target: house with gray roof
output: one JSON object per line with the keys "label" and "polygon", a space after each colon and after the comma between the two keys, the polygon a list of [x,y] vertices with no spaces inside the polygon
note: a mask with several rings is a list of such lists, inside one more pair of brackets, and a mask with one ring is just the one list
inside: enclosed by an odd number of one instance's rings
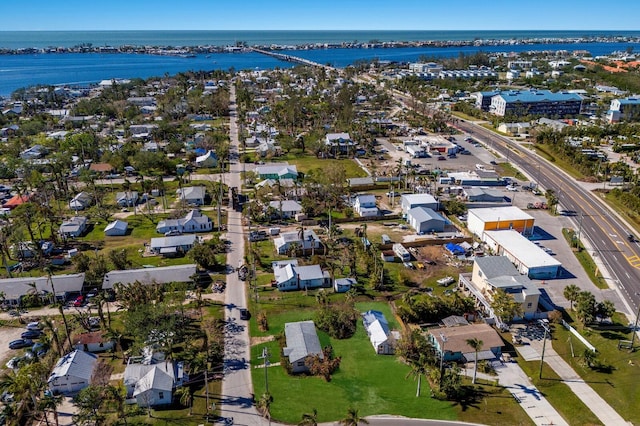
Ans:
{"label": "house with gray roof", "polygon": [[191,233],[208,232],[213,229],[213,221],[199,210],[193,209],[185,217],[178,219],[171,219],[161,220],[156,227],[156,232],[165,234],[164,233],[172,231],[176,231],[182,233]]}
{"label": "house with gray roof", "polygon": [[305,362],[305,357],[316,355],[323,359],[323,354],[319,339],[316,331],[314,321],[300,321],[302,322],[285,323],[285,330],[286,346],[284,349],[284,355],[288,360],[291,366],[292,373],[296,373],[309,372]]}
{"label": "house with gray roof", "polygon": [[521,305],[524,318],[529,319],[533,317],[537,311],[541,292],[534,283],[525,275],[521,275],[509,259],[505,256],[486,256],[475,258],[472,274],[459,274],[460,287],[467,291],[468,295],[476,299],[477,305],[488,316],[497,318],[491,307],[491,295],[502,289]]}
{"label": "house with gray roof", "polygon": [[138,191],[125,191],[121,192],[116,192],[116,204],[121,207],[132,207],[137,205],[139,197]]}
{"label": "house with gray roof", "polygon": [[180,283],[192,282],[192,278],[196,273],[196,264],[187,264],[185,265],[178,265],[162,267],[134,269],[130,270],[115,270],[107,272],[103,279],[102,289],[112,289],[116,283],[127,285],[137,282],[144,284],[153,284],[151,283],[164,284],[173,282]]}
{"label": "house with gray roof", "polygon": [[281,291],[303,290],[324,287],[331,287],[331,280],[328,271],[323,271],[319,265],[313,265],[299,266],[297,259],[292,259],[287,261],[273,262],[273,267],[276,286]]}
{"label": "house with gray roof", "polygon": [[329,150],[335,153],[346,153],[354,150],[356,144],[351,138],[350,134],[343,132],[341,133],[328,133],[325,138],[325,143]]}
{"label": "house with gray roof", "polygon": [[65,238],[72,238],[79,237],[83,235],[87,228],[88,222],[86,216],[75,216],[70,219],[63,222],[60,226],[58,233]]}
{"label": "house with gray roof", "polygon": [[354,206],[354,211],[361,217],[366,217],[377,216],[379,213],[376,203],[376,199],[374,195],[370,194],[360,194],[355,197]]}
{"label": "house with gray roof", "polygon": [[196,236],[193,234],[188,234],[186,235],[182,235],[165,237],[153,238],[151,240],[149,248],[152,253],[161,255],[167,257],[174,257],[185,253],[195,245],[196,241]]}
{"label": "house with gray roof", "polygon": [[186,203],[190,205],[194,205],[199,206],[204,205],[205,202],[206,190],[204,186],[194,186],[192,187],[185,187],[177,190],[176,192],[178,200]]}
{"label": "house with gray roof", "polygon": [[274,238],[274,244],[277,252],[282,255],[287,254],[293,244],[297,244],[298,249],[306,252],[307,251],[316,250],[321,248],[321,241],[315,232],[311,229],[303,230],[303,235],[296,231],[281,233],[279,237]]}
{"label": "house with gray roof", "polygon": [[48,276],[36,277],[25,277],[0,279],[0,292],[4,293],[5,303],[12,305],[19,305],[22,297],[30,293],[35,289],[43,300],[49,301],[54,297],[60,301],[64,301],[71,295],[76,295],[82,293],[85,276],[84,272],[78,274],[52,275],[50,280]]}
{"label": "house with gray roof", "polygon": [[128,228],[128,223],[124,221],[119,220],[115,220],[107,225],[104,230],[105,236],[123,236],[127,234]]}
{"label": "house with gray roof", "polygon": [[60,394],[67,395],[74,394],[89,386],[94,369],[97,363],[97,356],[93,354],[79,350],[75,350],[59,359],[48,380],[49,389],[56,394]]}
{"label": "house with gray roof", "polygon": [[82,191],[75,196],[69,203],[70,209],[77,211],[86,209],[91,205],[93,201],[93,197],[89,193]]}
{"label": "house with gray roof", "polygon": [[127,401],[134,402],[141,407],[157,406],[171,404],[173,393],[176,387],[181,386],[185,378],[183,371],[183,367],[181,362],[175,363],[172,361],[166,360],[158,362],[142,363],[132,362],[130,357],[130,361],[127,365],[124,372],[124,384],[127,391]]}
{"label": "house with gray roof", "polygon": [[301,213],[303,209],[301,205],[297,201],[293,200],[274,200],[269,203],[269,207],[276,210],[278,216],[282,215],[282,218],[286,219],[295,217],[297,214]]}
{"label": "house with gray roof", "polygon": [[423,234],[435,232],[443,232],[446,224],[446,219],[432,209],[423,207],[415,207],[408,211],[407,216],[407,221],[413,229],[415,229],[418,234]]}

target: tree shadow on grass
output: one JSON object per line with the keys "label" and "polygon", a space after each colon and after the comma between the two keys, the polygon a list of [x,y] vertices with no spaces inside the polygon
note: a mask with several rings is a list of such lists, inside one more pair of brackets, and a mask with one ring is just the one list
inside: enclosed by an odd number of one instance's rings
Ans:
{"label": "tree shadow on grass", "polygon": [[458,405],[461,407],[462,411],[466,411],[470,408],[479,408],[479,404],[482,400],[484,398],[491,395],[490,393],[486,391],[481,387],[478,387],[466,385],[461,387],[456,398],[452,403],[452,407]]}

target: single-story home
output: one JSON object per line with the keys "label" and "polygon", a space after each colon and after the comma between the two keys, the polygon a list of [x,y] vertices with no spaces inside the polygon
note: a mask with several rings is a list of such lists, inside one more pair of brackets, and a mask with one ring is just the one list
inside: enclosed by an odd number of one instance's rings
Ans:
{"label": "single-story home", "polygon": [[269,207],[276,210],[278,216],[282,213],[282,217],[286,219],[295,217],[297,214],[301,213],[303,209],[301,205],[297,201],[293,200],[277,200],[269,202]]}
{"label": "single-story home", "polygon": [[261,165],[257,166],[255,171],[261,179],[276,179],[274,180],[283,179],[297,179],[298,175],[297,168],[295,165],[291,165],[284,163],[279,164],[275,164]]}
{"label": "single-story home", "polygon": [[157,254],[168,257],[184,254],[192,248],[196,242],[196,236],[193,234],[187,234],[185,235],[172,236],[166,237],[152,238],[149,247],[151,252]]}
{"label": "single-story home", "polygon": [[60,225],[59,232],[62,236],[66,238],[73,237],[79,237],[83,235],[87,228],[88,222],[87,218],[84,216],[75,216],[70,219],[64,222]]}
{"label": "single-story home", "polygon": [[76,211],[83,210],[91,206],[93,200],[92,196],[88,193],[84,191],[82,191],[75,196],[69,203],[69,208]]}
{"label": "single-story home", "polygon": [[343,293],[348,292],[351,288],[357,284],[357,281],[353,278],[337,278],[339,279],[334,279],[334,291],[337,293]]}
{"label": "single-story home", "polygon": [[107,225],[104,230],[105,236],[122,236],[126,235],[128,228],[128,223],[124,221],[119,220],[115,220]]}
{"label": "single-story home", "polygon": [[74,342],[74,348],[78,350],[93,353],[113,350],[115,347],[115,343],[113,340],[105,338],[105,331],[96,331],[92,332],[88,332],[82,333],[76,336]]}
{"label": "single-story home", "polygon": [[138,203],[139,196],[137,191],[125,191],[121,192],[116,192],[116,203],[121,207],[129,207],[136,206]]}
{"label": "single-story home", "polygon": [[415,207],[407,212],[407,220],[411,227],[416,230],[417,233],[421,234],[435,232],[443,232],[446,224],[446,219],[430,208],[420,207]]}
{"label": "single-story home", "polygon": [[330,277],[328,271],[322,271],[320,265],[313,265],[299,266],[297,259],[272,262],[275,280],[278,290],[285,291],[320,288],[321,287],[330,287]]}
{"label": "single-story home", "polygon": [[214,168],[218,166],[218,158],[214,151],[210,150],[203,155],[196,157],[195,163],[196,167],[209,168]]}
{"label": "single-story home", "polygon": [[[12,305],[19,305],[22,297],[33,291],[33,285],[42,299],[51,300],[54,296],[61,301],[65,301],[69,295],[73,295],[80,294],[83,289],[85,274],[80,272],[80,274],[52,275],[50,280],[48,276],[34,277],[25,277],[0,279],[0,290],[4,295],[5,303]],[[55,289],[55,296],[53,293]]]}
{"label": "single-story home", "polygon": [[66,395],[76,393],[89,385],[97,362],[97,356],[93,354],[79,350],[75,350],[59,359],[48,380],[48,384],[51,391],[55,394],[62,394]]}
{"label": "single-story home", "polygon": [[183,233],[188,233],[207,232],[211,231],[213,227],[213,223],[211,219],[200,211],[193,209],[185,217],[178,219],[168,219],[160,221],[155,229],[159,233],[163,233],[171,231],[177,231]]}
{"label": "single-story home", "polygon": [[124,384],[127,391],[127,400],[131,403],[136,403],[141,407],[146,407],[171,404],[174,390],[177,386],[181,386],[184,379],[184,376],[182,363],[175,363],[172,361],[165,360],[160,362],[150,364],[129,362],[126,367],[124,373]]}
{"label": "single-story home", "polygon": [[319,238],[313,230],[303,230],[302,239],[300,233],[296,231],[281,233],[280,236],[274,239],[274,244],[277,252],[282,255],[287,254],[293,244],[297,244],[298,250],[308,251],[321,248],[321,242]]}
{"label": "single-story home", "polygon": [[184,265],[179,265],[151,268],[146,268],[127,270],[115,270],[107,272],[103,279],[102,290],[113,289],[116,283],[127,285],[137,282],[144,284],[153,284],[151,283],[164,284],[173,282],[180,283],[192,282],[192,278],[196,273],[197,268],[195,264],[188,264]]}
{"label": "single-story home", "polygon": [[399,336],[399,333],[393,333],[389,328],[388,322],[382,312],[374,310],[369,310],[369,311],[362,313],[363,323],[364,327],[377,354],[395,354],[395,343]]}
{"label": "single-story home", "polygon": [[188,187],[182,188],[177,190],[177,197],[179,201],[183,201],[191,205],[195,205],[199,206],[204,205],[205,202],[206,190],[204,186],[196,186],[192,187]]}
{"label": "single-story home", "polygon": [[305,357],[316,355],[322,359],[324,357],[320,343],[313,321],[299,321],[301,322],[285,323],[285,330],[286,346],[284,349],[284,356],[288,358],[293,373],[299,373],[308,371],[305,361]]}
{"label": "single-story home", "polygon": [[429,339],[433,344],[439,356],[444,356],[444,361],[451,361],[474,362],[475,358],[475,350],[467,344],[467,340],[475,338],[483,342],[482,348],[478,352],[478,361],[483,360],[491,360],[496,358],[500,358],[502,348],[504,344],[498,332],[487,323],[435,328],[429,330]]}

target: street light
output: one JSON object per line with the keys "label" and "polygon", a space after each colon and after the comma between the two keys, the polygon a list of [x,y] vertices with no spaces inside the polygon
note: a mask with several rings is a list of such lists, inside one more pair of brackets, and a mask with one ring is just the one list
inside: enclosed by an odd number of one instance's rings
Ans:
{"label": "street light", "polygon": [[539,378],[542,378],[542,371],[546,346],[546,342],[547,336],[550,332],[550,330],[548,326],[548,321],[542,320],[538,320],[538,322],[542,327],[544,329],[543,346],[540,364],[539,374]]}

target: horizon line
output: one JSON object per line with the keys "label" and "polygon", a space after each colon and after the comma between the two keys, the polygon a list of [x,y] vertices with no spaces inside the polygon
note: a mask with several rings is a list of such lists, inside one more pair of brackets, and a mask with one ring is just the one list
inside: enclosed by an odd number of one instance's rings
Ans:
{"label": "horizon line", "polygon": [[597,32],[601,31],[614,32],[640,32],[640,29],[33,29],[17,30],[13,29],[5,30],[0,29],[0,33],[7,32],[107,32],[130,31],[158,31],[169,32],[173,31],[188,32],[244,31],[267,32],[273,31],[318,32],[325,32],[329,31],[342,32],[370,31],[385,32],[450,32],[456,31],[465,32],[496,32],[500,31],[519,32],[541,31],[558,32]]}

